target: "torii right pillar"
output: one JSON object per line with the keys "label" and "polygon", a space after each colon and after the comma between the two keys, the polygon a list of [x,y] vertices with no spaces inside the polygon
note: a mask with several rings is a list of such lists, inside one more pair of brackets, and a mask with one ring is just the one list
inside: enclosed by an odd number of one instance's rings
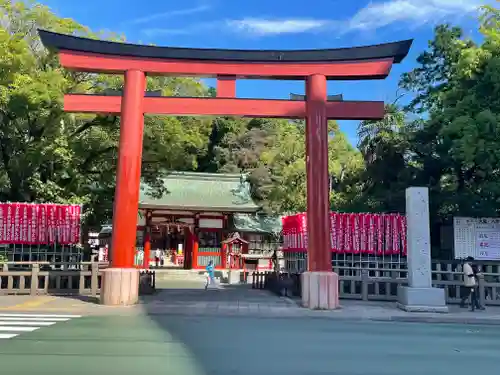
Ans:
{"label": "torii right pillar", "polygon": [[302,306],[312,309],[332,310],[339,307],[339,284],[338,275],[332,271],[332,263],[330,229],[330,216],[328,158],[328,120],[326,112],[327,94],[327,78],[323,75],[316,74],[308,77],[306,81],[306,157],[307,193],[308,271],[302,274]]}

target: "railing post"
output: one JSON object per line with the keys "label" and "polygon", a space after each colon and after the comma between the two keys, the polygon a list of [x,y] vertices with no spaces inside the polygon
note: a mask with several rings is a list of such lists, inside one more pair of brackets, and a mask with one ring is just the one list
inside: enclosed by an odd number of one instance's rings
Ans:
{"label": "railing post", "polygon": [[366,269],[362,269],[361,274],[361,296],[363,301],[367,301],[368,299],[368,295],[369,275],[369,271]]}
{"label": "railing post", "polygon": [[31,273],[30,295],[35,296],[38,294],[39,277],[40,265],[38,264],[32,264]]}
{"label": "railing post", "polygon": [[91,293],[92,297],[96,297],[97,296],[98,288],[98,278],[99,264],[96,262],[92,262],[91,267]]}
{"label": "railing post", "polygon": [[480,273],[479,275],[478,273],[478,278],[479,302],[480,306],[482,306],[484,307],[486,303],[486,297],[484,281],[484,275]]}

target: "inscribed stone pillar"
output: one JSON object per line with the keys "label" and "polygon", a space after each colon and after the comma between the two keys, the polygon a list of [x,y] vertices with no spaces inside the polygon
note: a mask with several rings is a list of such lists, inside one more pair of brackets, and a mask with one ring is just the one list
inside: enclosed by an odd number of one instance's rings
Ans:
{"label": "inscribed stone pillar", "polygon": [[432,287],[431,271],[430,236],[429,203],[428,188],[412,187],[406,190],[407,237],[408,259],[408,282],[411,287],[424,288],[428,288]]}
{"label": "inscribed stone pillar", "polygon": [[398,307],[406,311],[423,312],[448,312],[445,300],[445,293],[444,289],[436,288],[432,288],[431,265],[430,236],[429,203],[429,195],[428,188],[422,187],[411,187],[406,190],[407,243],[408,286],[398,286]]}

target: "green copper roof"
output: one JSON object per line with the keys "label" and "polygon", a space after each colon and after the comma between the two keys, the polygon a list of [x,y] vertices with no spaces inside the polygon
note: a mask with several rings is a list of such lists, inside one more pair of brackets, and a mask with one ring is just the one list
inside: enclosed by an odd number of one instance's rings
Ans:
{"label": "green copper roof", "polygon": [[232,218],[232,223],[235,230],[243,232],[260,233],[280,233],[282,229],[281,216],[271,216],[251,214],[234,214]]}
{"label": "green copper roof", "polygon": [[238,174],[226,174],[183,172],[171,172],[164,180],[164,184],[167,191],[161,198],[154,197],[151,190],[146,184],[142,183],[139,198],[139,208],[149,208],[192,211],[231,212],[256,212],[259,208],[253,201],[250,194],[250,187],[245,177]]}

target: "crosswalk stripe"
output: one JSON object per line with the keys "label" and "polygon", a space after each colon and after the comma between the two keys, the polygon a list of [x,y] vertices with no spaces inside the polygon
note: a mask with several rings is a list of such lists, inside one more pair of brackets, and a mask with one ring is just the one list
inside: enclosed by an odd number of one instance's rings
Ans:
{"label": "crosswalk stripe", "polygon": [[55,322],[68,321],[71,319],[69,318],[44,318],[24,317],[0,317],[0,320],[5,321],[42,321]]}
{"label": "crosswalk stripe", "polygon": [[0,319],[0,326],[6,326],[4,325],[15,326],[50,326],[55,324],[58,322],[32,321],[1,321]]}
{"label": "crosswalk stripe", "polygon": [[43,318],[71,318],[69,319],[75,318],[79,318],[83,316],[79,315],[67,315],[47,314],[16,314],[8,313],[6,314],[0,314],[0,319],[6,317],[4,318],[13,317],[22,317]]}
{"label": "crosswalk stripe", "polygon": [[12,326],[0,326],[0,331],[7,332],[31,332],[39,329],[41,327],[32,327]]}
{"label": "crosswalk stripe", "polygon": [[18,334],[4,334],[0,333],[0,339],[8,339],[18,336]]}
{"label": "crosswalk stripe", "polygon": [[80,315],[69,315],[47,314],[21,314],[11,313],[9,314],[0,314],[0,340],[4,339],[7,340],[16,337],[25,332],[32,332],[40,329],[41,328],[54,325],[60,322],[65,322],[75,318],[83,317]]}

